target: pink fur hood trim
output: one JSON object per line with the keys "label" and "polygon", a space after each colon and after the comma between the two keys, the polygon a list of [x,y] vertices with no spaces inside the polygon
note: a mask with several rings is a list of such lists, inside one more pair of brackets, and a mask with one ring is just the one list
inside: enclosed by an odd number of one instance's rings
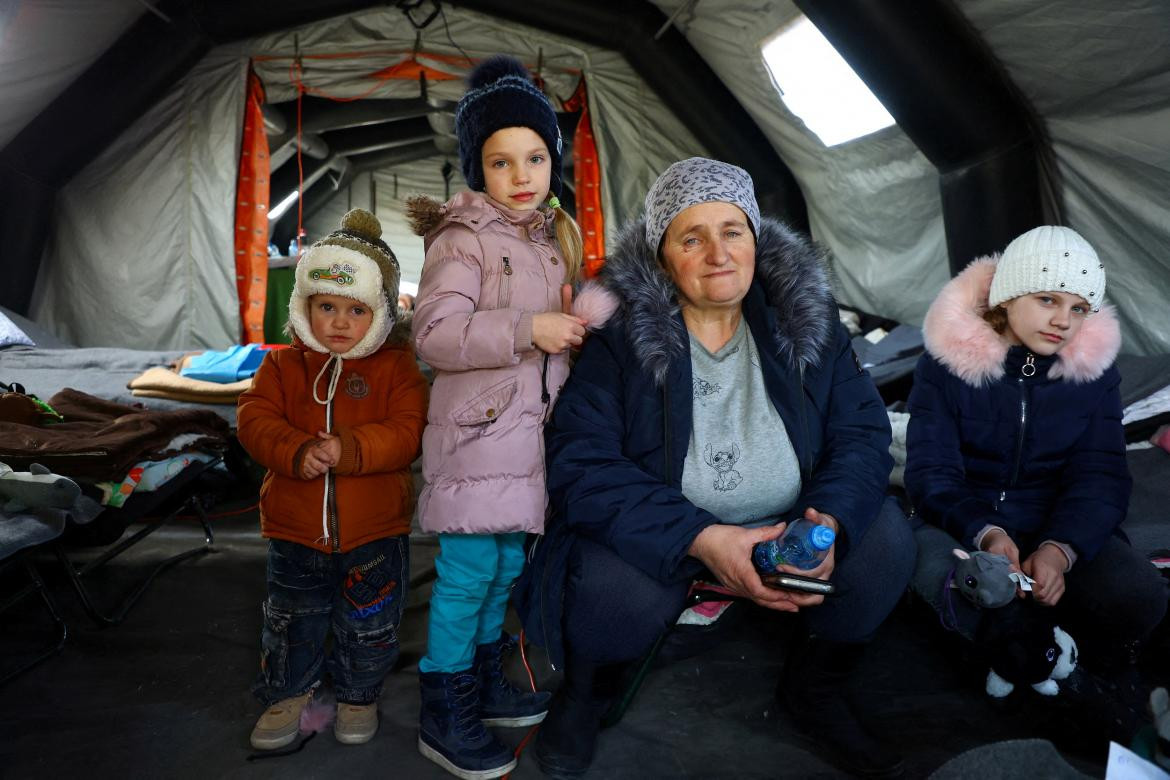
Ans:
{"label": "pink fur hood trim", "polygon": [[[975,260],[957,276],[945,285],[928,311],[923,326],[925,346],[929,353],[967,384],[978,387],[1002,378],[1009,344],[981,318],[988,307],[989,292],[999,254]],[[1057,355],[1057,360],[1048,375],[1080,384],[1098,379],[1114,361],[1119,351],[1121,340],[1119,324],[1113,307],[1104,304],[1099,311],[1089,315],[1078,333]]]}

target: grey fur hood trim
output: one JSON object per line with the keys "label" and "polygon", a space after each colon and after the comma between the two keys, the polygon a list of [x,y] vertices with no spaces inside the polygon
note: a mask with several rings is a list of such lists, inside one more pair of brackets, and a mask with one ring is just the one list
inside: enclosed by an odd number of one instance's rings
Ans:
{"label": "grey fur hood trim", "polygon": [[[761,284],[768,305],[774,315],[774,350],[783,362],[796,370],[819,365],[840,318],[824,260],[825,253],[777,220],[764,217],[757,241],[754,285]],[[639,362],[653,375],[657,384],[662,386],[671,363],[687,354],[687,333],[675,320],[679,309],[677,288],[658,261],[655,251],[646,243],[644,219],[626,225],[619,233],[616,248],[606,261],[601,281],[622,301],[618,316],[624,320],[631,346]]]}

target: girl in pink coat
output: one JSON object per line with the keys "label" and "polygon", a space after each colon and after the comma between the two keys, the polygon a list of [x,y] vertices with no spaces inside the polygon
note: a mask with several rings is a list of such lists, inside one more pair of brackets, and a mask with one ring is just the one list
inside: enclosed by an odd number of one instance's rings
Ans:
{"label": "girl in pink coat", "polygon": [[562,140],[553,108],[518,61],[498,56],[482,63],[470,76],[471,88],[458,105],[455,121],[463,172],[471,188],[441,205],[428,199],[413,199],[410,211],[417,232],[425,236],[426,255],[412,327],[416,352],[436,371],[422,448],[425,485],[418,502],[422,529],[439,535],[438,577],[431,598],[427,653],[419,665],[422,700],[419,741],[420,752],[460,778],[492,778],[511,772],[516,763],[511,751],[484,726],[525,726],[540,722],[546,714],[549,693],[517,690],[502,673],[501,656],[511,640],[502,631],[509,590],[524,564],[525,532],[542,533],[547,503],[542,429],[569,371],[568,350],[582,343],[587,321],[569,313],[571,288],[581,272],[582,242],[577,224],[560,206]]}

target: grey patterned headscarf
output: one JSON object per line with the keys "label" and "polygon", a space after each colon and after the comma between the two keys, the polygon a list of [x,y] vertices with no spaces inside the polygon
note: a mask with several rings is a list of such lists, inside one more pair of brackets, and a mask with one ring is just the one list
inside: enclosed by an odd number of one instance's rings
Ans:
{"label": "grey patterned headscarf", "polygon": [[663,236],[672,220],[690,206],[708,202],[726,202],[739,207],[747,217],[755,236],[759,235],[761,217],[754,193],[753,181],[746,171],[734,165],[701,157],[693,157],[672,164],[652,185],[645,198],[645,233],[648,244],[657,251]]}

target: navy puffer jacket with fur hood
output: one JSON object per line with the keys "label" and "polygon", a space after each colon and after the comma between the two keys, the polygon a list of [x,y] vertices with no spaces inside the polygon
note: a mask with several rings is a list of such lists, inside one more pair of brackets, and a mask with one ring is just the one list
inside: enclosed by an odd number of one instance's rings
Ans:
{"label": "navy puffer jacket with fur hood", "polygon": [[1030,353],[1022,346],[1010,347],[982,318],[995,268],[995,258],[975,261],[941,291],[923,323],[927,352],[917,365],[910,399],[905,486],[917,512],[971,548],[975,535],[988,524],[1004,528],[1021,546],[1021,559],[1047,539],[1072,546],[1080,559],[1091,560],[1125,517],[1132,481],[1127,468],[1118,372],[1113,364],[1120,345],[1119,327],[1111,306],[1089,315],[1074,338],[1055,356],[1034,358],[1035,374],[1025,377],[1021,370]]}
{"label": "navy puffer jacket with fur hood", "polygon": [[[646,243],[641,221],[624,229],[617,250],[608,260],[601,280],[622,301],[618,312],[605,328],[589,338],[545,430],[551,515],[513,597],[531,638],[547,647],[554,664],[560,659],[561,602],[566,565],[574,539],[580,536],[608,546],[628,562],[661,581],[678,581],[695,575],[702,565],[686,553],[698,533],[719,519],[684,498],[680,486],[692,422],[692,381],[688,339],[677,301],[677,290]],[[788,431],[800,465],[803,490],[792,509],[794,518],[810,506],[836,516],[844,531],[836,554],[847,555],[849,540],[859,538],[878,514],[892,465],[888,416],[869,375],[861,370],[839,317],[822,259],[812,246],[777,221],[764,220],[757,243],[755,279],[743,303],[744,316],[758,347],[765,386]]]}

